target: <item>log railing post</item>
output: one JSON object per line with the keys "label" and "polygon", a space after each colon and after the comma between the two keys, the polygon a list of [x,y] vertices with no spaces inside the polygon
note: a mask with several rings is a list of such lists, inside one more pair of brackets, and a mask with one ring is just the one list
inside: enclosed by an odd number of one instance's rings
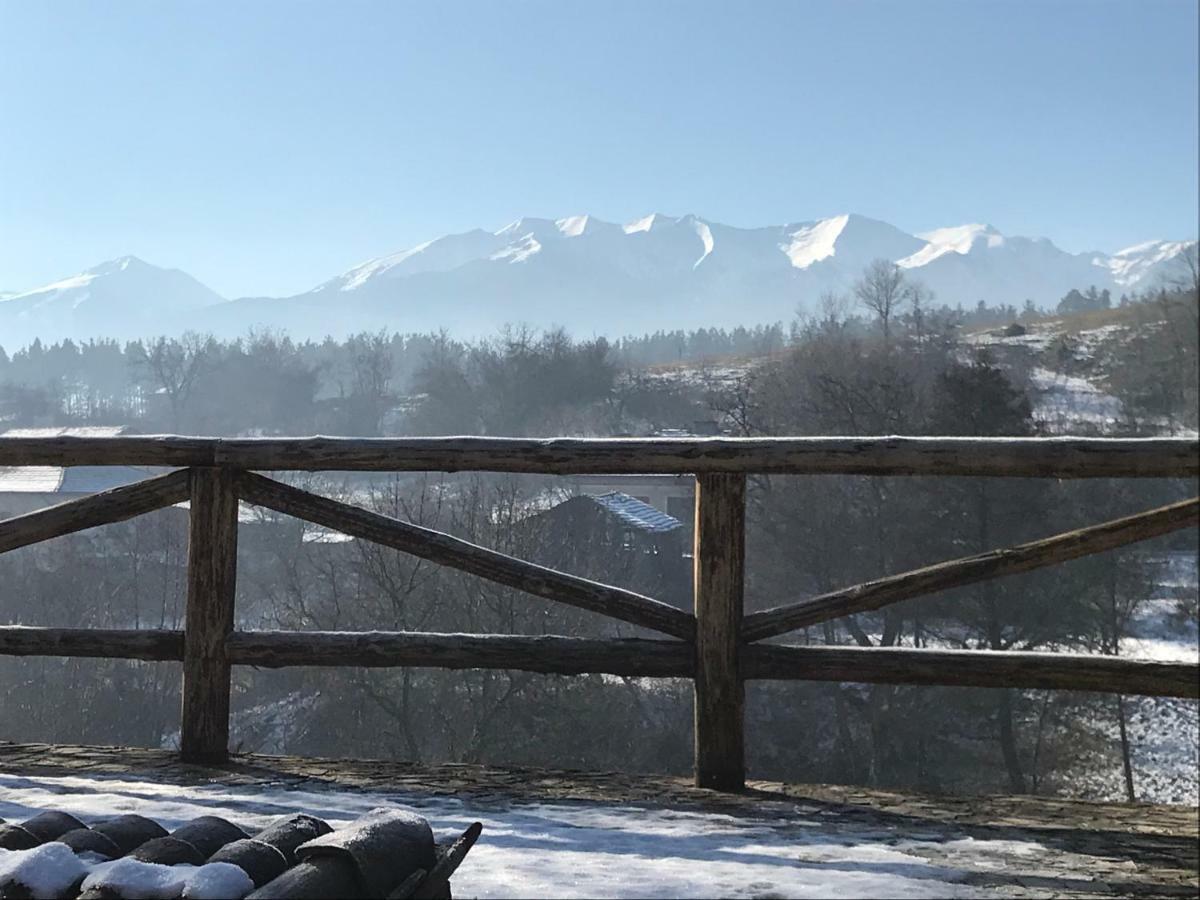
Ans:
{"label": "log railing post", "polygon": [[744,687],[738,660],[743,603],[745,548],[745,476],[740,474],[704,474],[697,476],[694,557],[694,607],[697,620],[694,715],[695,779],[697,786],[725,791],[741,791],[745,785],[744,736]]}
{"label": "log railing post", "polygon": [[191,486],[187,601],[185,622],[181,738],[181,757],[187,762],[223,762],[228,756],[230,689],[230,665],[225,641],[233,630],[237,545],[237,498],[235,473],[229,470],[207,467],[191,469]]}

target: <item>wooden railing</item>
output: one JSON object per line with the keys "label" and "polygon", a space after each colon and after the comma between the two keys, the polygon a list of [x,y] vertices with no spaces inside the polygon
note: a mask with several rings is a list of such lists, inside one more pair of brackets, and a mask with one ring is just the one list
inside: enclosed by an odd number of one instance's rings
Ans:
{"label": "wooden railing", "polygon": [[[744,786],[743,696],[746,679],[790,679],[874,683],[1056,689],[1199,698],[1200,665],[1050,653],[769,645],[756,642],[797,629],[938,591],[1049,566],[1199,524],[1200,499],[1195,498],[1081,530],[887,577],[750,615],[743,612],[746,475],[754,473],[1035,477],[1195,478],[1200,472],[1200,442],[1194,439],[842,438],[707,439],[227,439],[165,436],[96,438],[0,438],[0,466],[58,465],[179,467],[170,473],[0,522],[0,553],[191,500],[185,630],[105,630],[0,626],[0,655],[38,655],[183,661],[181,754],[187,761],[220,762],[228,757],[230,674],[233,665],[488,668],[561,674],[604,673],[626,676],[691,678],[694,683],[695,778],[699,786],[736,791]],[[694,614],[631,591],[543,567],[439,532],[294,488],[255,472],[284,471],[479,471],[552,474],[695,474]],[[665,635],[668,639],[592,639],[552,636],[237,631],[235,609],[238,501],[265,507],[550,600],[589,610]]]}

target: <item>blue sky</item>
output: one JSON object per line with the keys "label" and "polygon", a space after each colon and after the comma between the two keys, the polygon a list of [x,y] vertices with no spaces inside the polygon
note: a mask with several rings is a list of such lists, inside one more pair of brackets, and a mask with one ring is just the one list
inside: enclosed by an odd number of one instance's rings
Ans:
{"label": "blue sky", "polygon": [[450,2],[40,2],[0,0],[0,289],[24,290],[127,252],[190,272],[226,296],[297,293],[367,258],[450,231],[501,226],[522,215],[554,217],[585,212],[623,222],[653,211],[697,214],[734,225],[776,224],[854,211],[913,230],[987,220],[1008,234],[1048,235],[1067,250],[1113,250],[1145,239],[1192,237],[1197,232],[1197,0],[1084,0],[905,2]]}

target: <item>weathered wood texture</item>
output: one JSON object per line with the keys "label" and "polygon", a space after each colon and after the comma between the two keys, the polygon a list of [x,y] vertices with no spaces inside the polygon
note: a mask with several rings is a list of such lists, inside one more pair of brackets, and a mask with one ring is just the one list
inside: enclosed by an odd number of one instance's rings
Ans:
{"label": "weathered wood texture", "polygon": [[114,630],[71,628],[54,628],[9,625],[0,627],[0,656],[41,656],[126,659],[153,661],[177,661],[183,659],[183,632],[167,630]]}
{"label": "weathered wood texture", "polygon": [[1096,477],[1195,477],[1200,471],[1200,441],[1194,438],[1056,438],[880,437],[527,439],[521,438],[452,437],[377,439],[317,437],[240,439],[168,436],[0,438],[0,465],[106,465],[217,466],[258,470],[485,471],[555,474],[610,473],[702,473],[711,472],[799,474],[960,475],[1079,478]]}
{"label": "weathered wood texture", "polygon": [[99,493],[72,500],[30,513],[0,521],[0,553],[9,551],[83,530],[122,521],[185,501],[189,495],[189,477],[187,471],[177,471]]}
{"label": "weathered wood texture", "polygon": [[754,644],[742,647],[742,675],[748,679],[803,680],[870,683],[1066,690],[1200,699],[1200,668],[1197,664],[1138,660],[1121,657],[1033,652],[954,651],[905,648],[812,647]]}
{"label": "weathered wood texture", "polygon": [[697,786],[733,792],[745,788],[744,737],[744,687],[739,670],[739,635],[743,614],[743,594],[745,555],[745,475],[707,474],[697,476],[694,560],[694,599],[697,624],[694,708],[695,778]]}
{"label": "weathered wood texture", "polygon": [[[497,668],[566,675],[602,673],[636,677],[693,677],[693,649],[682,641],[660,640],[368,632],[233,632],[225,641],[229,663],[269,668],[301,666],[364,667]],[[1200,694],[1200,666],[1194,663],[1160,662],[1117,657],[1051,653],[919,650],[906,648],[806,647],[754,644],[741,647],[741,676],[746,679],[797,680],[1070,690],[1197,699]],[[184,632],[164,630],[112,630],[0,626],[0,656],[49,656],[169,661],[183,659]]]}
{"label": "weathered wood texture", "polygon": [[1004,576],[1026,572],[1109,550],[1200,524],[1200,497],[1029,543],[945,562],[842,589],[793,604],[751,614],[745,618],[742,634],[745,641],[755,641],[851,614],[874,610],[908,599]]}
{"label": "weathered wood texture", "polygon": [[444,533],[316,495],[248,472],[240,478],[240,493],[244,500],[495,582],[534,595],[612,617],[676,637],[690,639],[696,630],[693,616],[670,605],[636,593],[527,562]]}
{"label": "weathered wood texture", "polygon": [[591,639],[557,636],[476,635],[405,632],[238,632],[232,634],[227,643],[230,662],[269,668],[299,666],[364,667],[426,667],[452,669],[507,669],[563,675],[594,673],[647,677],[691,677],[693,669],[691,645],[682,641],[635,639]]}
{"label": "weathered wood texture", "polygon": [[181,734],[181,754],[185,761],[218,762],[228,758],[230,667],[225,641],[233,631],[237,544],[237,513],[236,472],[217,468],[192,469],[188,570],[188,589],[186,613]]}

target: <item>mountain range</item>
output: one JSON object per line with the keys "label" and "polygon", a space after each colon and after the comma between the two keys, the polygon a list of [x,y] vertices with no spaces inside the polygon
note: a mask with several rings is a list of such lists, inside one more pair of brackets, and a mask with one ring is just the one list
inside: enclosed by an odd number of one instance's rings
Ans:
{"label": "mountain range", "polygon": [[620,335],[680,327],[728,326],[790,320],[797,311],[814,310],[826,292],[848,293],[866,265],[879,258],[892,261],[934,293],[935,302],[971,306],[979,302],[1051,306],[1072,288],[1092,286],[1118,293],[1153,289],[1184,274],[1183,254],[1195,241],[1151,241],[1113,253],[1067,253],[1045,238],[1007,237],[989,225],[969,224],[912,235],[885,222],[853,214],[779,226],[737,228],[690,215],[675,217],[655,213],[622,225],[585,215],[554,219],[522,218],[495,232],[480,229],[444,236],[355,267],[303,293],[289,297],[224,299],[184,271],[156,267],[130,255],[31,291],[0,295],[0,347],[17,348],[33,340],[103,337],[126,339],[194,330],[231,338],[255,328],[281,329],[296,338],[341,337],[360,330],[427,331],[442,328],[465,338],[486,335],[506,324],[563,325],[577,334]]}

